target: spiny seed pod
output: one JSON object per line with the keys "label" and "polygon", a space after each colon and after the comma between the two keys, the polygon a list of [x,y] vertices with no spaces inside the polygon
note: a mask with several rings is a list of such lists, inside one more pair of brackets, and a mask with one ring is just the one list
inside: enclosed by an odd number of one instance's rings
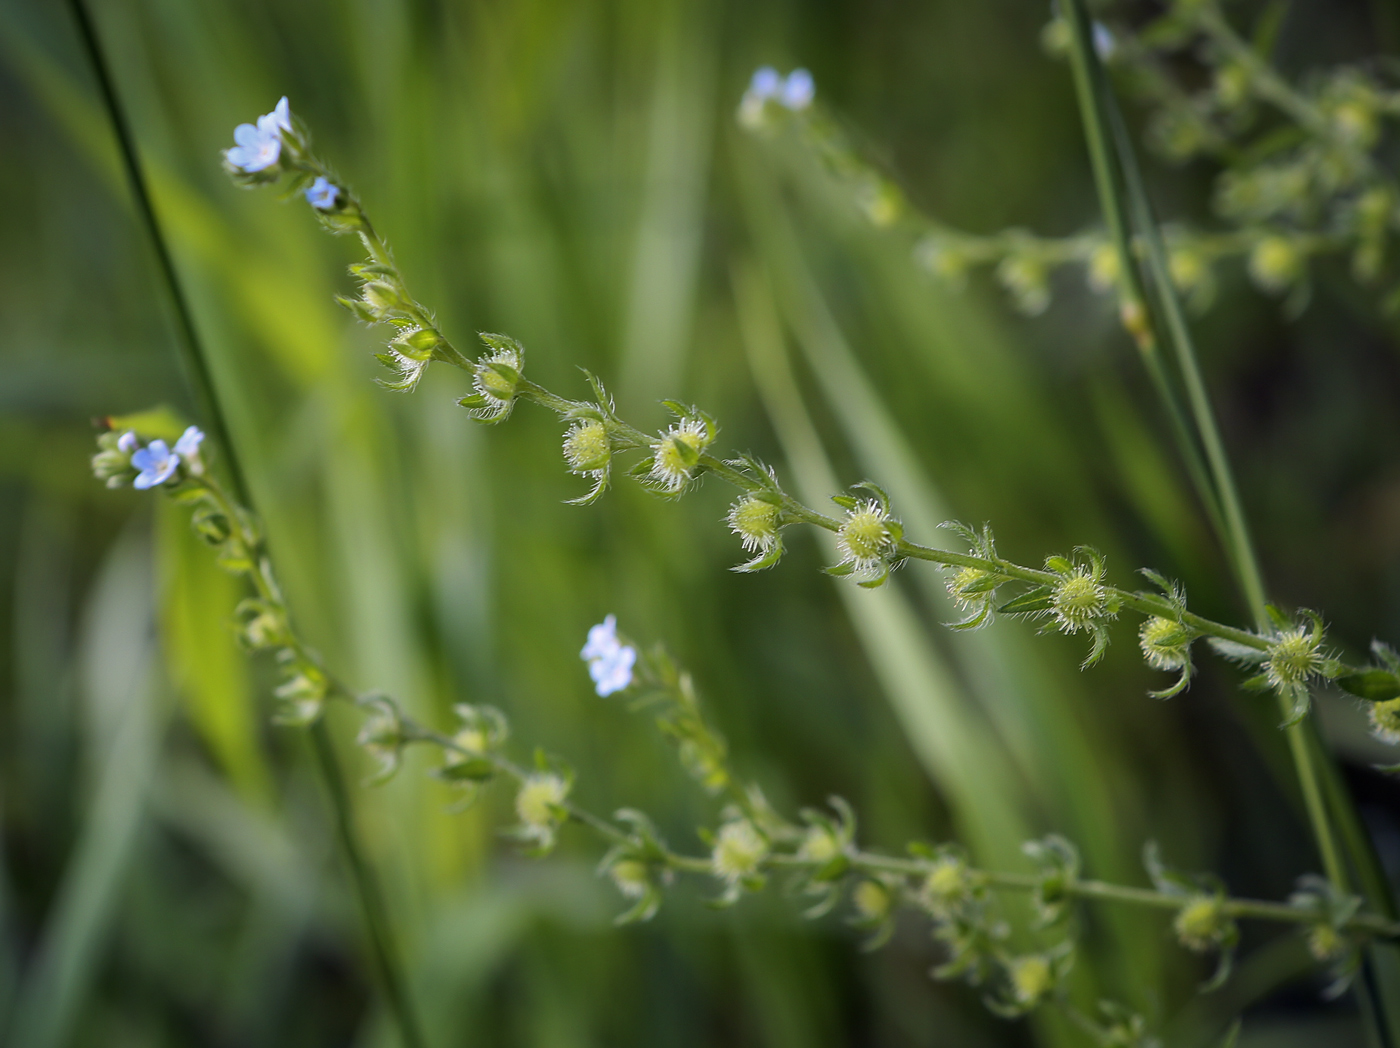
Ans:
{"label": "spiny seed pod", "polygon": [[607,871],[617,889],[626,899],[641,899],[651,888],[650,871],[645,863],[630,859],[622,859],[612,864]]}
{"label": "spiny seed pod", "polygon": [[1110,243],[1096,245],[1089,258],[1087,268],[1088,282],[1091,289],[1101,294],[1113,289],[1117,284],[1121,275],[1121,264],[1116,246]]}
{"label": "spiny seed pod", "polygon": [[1170,253],[1168,265],[1173,284],[1182,292],[1190,292],[1202,284],[1210,275],[1209,263],[1200,252],[1187,248],[1177,248]]}
{"label": "spiny seed pod", "polygon": [[857,574],[872,574],[894,550],[894,537],[888,525],[891,518],[878,501],[868,498],[851,509],[837,532],[837,546],[842,555],[842,563],[850,564]]}
{"label": "spiny seed pod", "polygon": [[1188,628],[1173,620],[1153,615],[1144,622],[1139,632],[1140,646],[1147,663],[1155,669],[1166,670],[1181,669],[1188,665],[1193,634]]}
{"label": "spiny seed pod", "polygon": [[815,864],[824,865],[837,857],[843,851],[841,840],[827,826],[814,825],[809,827],[798,850],[799,857]]}
{"label": "spiny seed pod", "polygon": [[746,497],[734,503],[728,513],[726,519],[732,531],[740,537],[744,549],[749,552],[768,552],[778,542],[778,526],[781,514],[779,508],[770,502],[754,497]]}
{"label": "spiny seed pod", "polygon": [[876,880],[867,879],[860,882],[852,892],[852,904],[863,922],[880,922],[888,917],[894,906],[894,895],[886,885]]}
{"label": "spiny seed pod", "polygon": [[1068,634],[1091,628],[1100,620],[1111,616],[1108,594],[1096,574],[1083,565],[1076,567],[1073,572],[1062,577],[1055,586],[1052,598],[1052,608],[1060,629]]}
{"label": "spiny seed pod", "polygon": [[596,419],[583,419],[575,423],[564,437],[563,453],[571,471],[578,474],[593,473],[607,468],[611,458],[611,441],[604,423]]}
{"label": "spiny seed pod", "polygon": [[712,853],[711,864],[716,875],[732,884],[757,873],[762,862],[768,854],[768,844],[752,823],[745,819],[737,819],[726,823],[721,827],[716,837]]}
{"label": "spiny seed pod", "polygon": [[503,336],[483,334],[482,339],[492,351],[478,359],[474,366],[473,375],[474,394],[459,400],[460,404],[471,409],[470,414],[474,420],[488,424],[504,421],[510,414],[517,396],[517,389],[524,366],[524,350],[519,344]]}
{"label": "spiny seed pod", "polygon": [[1268,649],[1268,656],[1263,665],[1270,684],[1278,690],[1291,690],[1302,684],[1320,668],[1322,657],[1320,649],[1321,635],[1319,630],[1297,627],[1283,632]]}
{"label": "spiny seed pod", "polygon": [[1320,923],[1309,927],[1307,934],[1307,943],[1310,954],[1320,962],[1325,962],[1335,960],[1344,955],[1350,946],[1348,939],[1331,924]]}
{"label": "spiny seed pod", "polygon": [[1392,745],[1400,744],[1400,697],[1372,703],[1369,710],[1369,717],[1373,734],[1379,739]]}
{"label": "spiny seed pod", "polygon": [[653,446],[653,461],[649,476],[668,493],[679,493],[692,478],[699,454],[711,441],[709,430],[702,419],[686,418],[672,426],[659,442]]}
{"label": "spiny seed pod", "polygon": [[965,862],[956,856],[943,856],[934,862],[922,886],[922,893],[925,903],[935,915],[947,915],[957,908],[970,897],[973,887],[972,878]]}
{"label": "spiny seed pod", "polygon": [[1216,946],[1225,935],[1229,927],[1230,919],[1225,913],[1222,901],[1218,896],[1201,894],[1193,897],[1183,905],[1177,914],[1173,925],[1179,942],[1193,952],[1205,952]]}
{"label": "spiny seed pod", "polygon": [[1248,270],[1255,283],[1266,292],[1277,293],[1285,290],[1301,277],[1303,270],[1303,256],[1292,240],[1279,236],[1269,236],[1260,240],[1253,249],[1248,260]]}
{"label": "spiny seed pod", "polygon": [[948,593],[959,607],[965,609],[979,606],[988,599],[989,592],[986,587],[987,580],[993,573],[985,569],[968,566],[960,568],[947,578],[945,585]]}
{"label": "spiny seed pod", "polygon": [[1027,955],[1012,959],[1008,967],[1008,973],[1014,998],[1020,1004],[1027,1007],[1033,1006],[1042,1000],[1054,987],[1055,977],[1053,966],[1046,957],[1039,955]]}
{"label": "spiny seed pod", "polygon": [[526,827],[532,830],[548,831],[558,820],[557,810],[567,797],[569,790],[568,785],[560,775],[550,772],[535,772],[527,776],[520,786],[515,802],[516,813]]}

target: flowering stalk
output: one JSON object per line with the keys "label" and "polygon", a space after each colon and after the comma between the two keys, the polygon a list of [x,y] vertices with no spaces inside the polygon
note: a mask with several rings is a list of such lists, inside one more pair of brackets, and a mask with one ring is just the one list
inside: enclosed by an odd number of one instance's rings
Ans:
{"label": "flowering stalk", "polygon": [[[367,713],[358,739],[379,766],[375,782],[394,774],[408,745],[434,745],[445,758],[435,774],[470,797],[497,778],[515,782],[518,825],[511,834],[547,854],[565,823],[585,825],[611,846],[600,867],[634,905],[619,920],[647,920],[659,908],[663,888],[679,873],[709,877],[724,888],[715,904],[731,905],[775,874],[794,878],[794,887],[817,901],[807,912],[817,917],[848,896],[856,925],[871,932],[876,945],[890,934],[896,907],[911,907],[930,917],[953,958],[937,972],[981,987],[998,1013],[1018,1016],[1044,1003],[1066,1004],[1063,983],[1074,945],[1068,937],[1039,953],[1013,955],[1005,945],[1007,934],[987,895],[995,891],[1031,891],[1043,926],[1059,925],[1071,899],[1114,901],[1174,911],[1177,936],[1188,949],[1220,952],[1222,978],[1235,942],[1234,920],[1251,919],[1294,924],[1307,928],[1313,952],[1343,979],[1352,971],[1357,944],[1371,937],[1400,938],[1400,924],[1359,910],[1359,899],[1339,897],[1310,880],[1288,903],[1232,898],[1214,881],[1195,882],[1167,871],[1150,851],[1148,865],[1156,890],[1084,879],[1073,846],[1056,837],[1026,845],[1038,873],[988,871],[971,866],[958,847],[911,845],[908,859],[882,855],[855,845],[856,819],[848,804],[833,798],[834,816],[805,810],[800,825],[779,815],[754,785],[741,785],[729,767],[723,739],[705,722],[692,679],[659,647],[643,656],[619,635],[613,617],[593,629],[582,652],[599,695],[628,694],[635,708],[658,709],[658,726],[678,743],[683,764],[708,791],[730,797],[716,832],[701,831],[711,848],[709,856],[683,854],[668,847],[643,812],[623,808],[609,821],[570,801],[572,771],[537,752],[533,769],[520,765],[501,752],[508,733],[504,716],[487,707],[457,706],[461,728],[451,736],[416,721],[386,694],[356,692],[336,677],[293,629],[256,522],[204,467],[201,432],[190,426],[171,449],[162,438],[144,440],[133,431],[103,433],[93,470],[109,485],[157,489],[192,508],[192,524],[226,569],[249,578],[257,595],[238,608],[239,636],[248,649],[272,649],[283,676],[276,719],[283,724],[312,725],[331,699],[350,703]],[[1101,561],[1053,565],[1055,578],[1099,584]],[[1058,612],[1074,625],[1082,582],[1065,595]],[[992,543],[985,530],[976,538],[985,553]],[[1272,673],[1287,671],[1276,653]],[[1128,1026],[1141,1032],[1141,1021],[1134,1016]]]}
{"label": "flowering stalk", "polygon": [[[1334,71],[1316,90],[1303,91],[1286,82],[1259,49],[1234,32],[1214,0],[1179,0],[1155,21],[1139,28],[1094,23],[1094,45],[1101,62],[1123,69],[1126,80],[1159,106],[1148,136],[1172,160],[1203,154],[1217,156],[1228,168],[1219,178],[1216,211],[1237,229],[1215,233],[1179,224],[1168,230],[1171,281],[1195,309],[1206,309],[1216,297],[1215,266],[1228,259],[1243,258],[1249,277],[1265,294],[1288,295],[1289,310],[1300,310],[1308,299],[1308,270],[1315,259],[1350,252],[1356,277],[1371,283],[1383,272],[1387,239],[1397,223],[1400,185],[1377,161],[1374,151],[1381,138],[1381,117],[1400,115],[1400,92],[1386,90],[1369,71],[1346,67]],[[1053,238],[1018,229],[987,235],[968,234],[915,209],[901,188],[858,151],[832,115],[816,105],[754,104],[773,71],[757,71],[737,113],[740,125],[765,137],[789,128],[851,194],[857,207],[877,227],[901,226],[919,237],[914,255],[930,273],[958,287],[973,267],[990,266],[1021,312],[1039,315],[1051,302],[1050,277],[1057,268],[1082,265],[1092,291],[1117,290],[1123,275],[1112,231]],[[1180,86],[1160,56],[1191,48],[1212,75],[1209,87],[1191,96]],[[1271,126],[1256,134],[1255,101],[1265,102],[1291,124],[1297,143],[1282,144]],[[1069,21],[1062,12],[1046,26],[1042,39],[1050,53],[1067,56],[1073,49]],[[1133,238],[1133,252],[1140,257],[1146,249],[1142,238]]]}
{"label": "flowering stalk", "polygon": [[[996,612],[1038,618],[1066,633],[1087,632],[1093,641],[1086,665],[1100,658],[1107,644],[1109,623],[1123,611],[1136,612],[1148,620],[1139,639],[1150,665],[1180,671],[1179,691],[1191,675],[1190,646],[1203,638],[1222,656],[1264,670],[1245,681],[1247,687],[1273,690],[1288,701],[1285,723],[1295,723],[1308,711],[1307,683],[1325,679],[1372,703],[1373,723],[1382,738],[1400,731],[1400,665],[1386,646],[1374,645],[1378,661],[1362,667],[1342,661],[1326,648],[1316,617],[1301,624],[1273,608],[1255,631],[1234,627],[1188,611],[1181,588],[1151,572],[1144,572],[1161,592],[1131,591],[1107,584],[1101,556],[1084,546],[1071,558],[1049,557],[1041,569],[1017,564],[998,555],[988,528],[980,534],[954,524],[973,549],[965,553],[909,541],[883,490],[868,481],[857,485],[853,494],[832,496],[844,513],[835,517],[802,504],[782,488],[773,469],[748,455],[724,460],[709,451],[719,428],[716,420],[696,407],[664,401],[678,421],[661,434],[646,433],[622,419],[599,378],[585,372],[594,400],[566,399],[525,377],[523,346],[506,335],[484,334],[487,353],[471,362],[433,329],[433,349],[424,352],[414,381],[434,358],[469,371],[478,392],[462,401],[478,422],[501,423],[519,400],[531,402],[554,412],[569,426],[562,450],[570,470],[595,479],[594,489],[578,502],[592,502],[605,491],[616,456],[634,450],[644,455],[628,472],[654,495],[677,499],[706,474],[718,477],[743,492],[727,518],[747,550],[761,554],[738,570],[756,570],[774,565],[783,553],[782,532],[789,524],[803,523],[834,532],[844,559],[827,571],[871,588],[883,584],[893,569],[910,560],[924,560],[952,570],[950,590],[961,605],[978,609],[976,624],[985,624]],[[294,188],[330,169],[310,153],[307,133],[294,118],[269,126],[284,145],[275,165],[250,173],[237,169],[233,152],[225,159],[239,181],[249,185],[274,181],[284,169],[291,173]],[[337,211],[328,214],[311,201],[319,218],[334,229],[356,228],[376,258],[390,259],[388,247],[373,233],[366,211],[350,191],[335,182]],[[350,304],[364,320],[402,323],[408,311],[416,321],[430,318],[427,308],[406,299],[382,316],[367,304],[381,292],[367,288],[363,298]],[[394,290],[404,287],[396,271],[378,273]],[[1299,643],[1306,649],[1291,660],[1278,660],[1283,650]],[[1025,585],[1013,598],[997,600],[999,589]],[[1296,668],[1282,675],[1270,670],[1286,664]]]}

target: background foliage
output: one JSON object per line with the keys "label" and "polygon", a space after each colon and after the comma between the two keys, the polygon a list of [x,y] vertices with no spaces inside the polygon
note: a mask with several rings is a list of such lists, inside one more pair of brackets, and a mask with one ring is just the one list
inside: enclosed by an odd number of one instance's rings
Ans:
{"label": "background foliage", "polygon": [[[437,368],[411,398],[374,387],[373,338],[331,303],[353,245],[327,240],[305,213],[230,187],[217,162],[231,128],[286,94],[377,217],[411,283],[461,345],[472,330],[508,330],[529,347],[531,373],[551,389],[583,389],[578,364],[607,376],[629,418],[660,424],[662,396],[699,402],[727,425],[720,442],[776,460],[808,500],[867,475],[887,485],[918,540],[948,516],[995,522],[1003,551],[1024,562],[1083,541],[1104,548],[1120,578],[1142,563],[1184,579],[1200,612],[1238,620],[1226,573],[1164,438],[1164,426],[1105,300],[1069,285],[1041,320],[1015,320],[990,285],[955,297],[920,274],[901,238],[871,231],[802,150],[737,131],[732,111],[755,65],[809,66],[820,94],[923,205],[975,232],[1017,225],[1069,234],[1097,216],[1067,70],[1039,51],[1044,9],[1020,3],[361,0],[110,0],[95,11],[204,335],[294,612],[306,633],[357,686],[391,689],[420,717],[445,723],[453,700],[501,705],[521,739],[569,757],[590,808],[645,802],[677,844],[690,844],[704,805],[647,723],[595,698],[576,654],[588,626],[612,610],[639,640],[665,639],[693,672],[739,763],[786,805],[849,797],[871,842],[961,837],[983,860],[1014,867],[1022,838],[1057,829],[1079,842],[1090,874],[1141,884],[1140,844],[1155,837],[1176,865],[1220,870],[1238,893],[1277,897],[1315,866],[1269,704],[1211,665],[1186,695],[1162,705],[1125,635],[1091,674],[1079,674],[1080,644],[1007,621],[975,636],[949,635],[938,574],[918,563],[879,593],[838,586],[815,571],[825,553],[804,536],[776,572],[738,577],[718,485],[666,505],[625,484],[588,510],[560,504],[583,490],[559,465],[556,423],[538,411],[482,432],[453,404],[464,379]],[[70,22],[61,4],[6,0],[0,7],[0,180],[8,207],[0,233],[0,572],[11,598],[0,609],[0,1016],[13,1044],[392,1044],[368,986],[360,933],[301,735],[267,725],[269,667],[244,662],[225,623],[239,595],[170,507],[90,481],[91,417],[167,403],[189,412],[163,296]],[[434,1044],[1074,1044],[1067,1030],[991,1019],[969,992],[927,980],[936,949],[914,924],[872,956],[836,917],[809,926],[776,890],[719,915],[683,886],[652,926],[612,929],[619,902],[593,872],[594,842],[570,837],[547,863],[530,863],[494,837],[510,801],[503,793],[461,816],[410,756],[409,774],[355,797]],[[1327,610],[1334,634],[1354,647],[1400,635],[1400,376],[1395,322],[1346,281],[1339,262],[1296,323],[1233,272],[1200,329],[1203,356],[1277,598]],[[1317,983],[1273,984],[1306,961],[1295,935],[1246,930],[1254,958],[1218,996],[1193,999],[1204,968],[1173,945],[1163,917],[1095,909],[1076,977],[1145,1011],[1187,1044],[1245,1005],[1256,1043],[1353,1043],[1353,1016],[1317,1005]],[[1395,47],[1382,5],[1298,0],[1285,20],[1278,59],[1290,73]],[[1392,873],[1400,869],[1400,814],[1351,702],[1331,696],[1322,713]],[[1210,169],[1154,170],[1162,211],[1205,220]]]}

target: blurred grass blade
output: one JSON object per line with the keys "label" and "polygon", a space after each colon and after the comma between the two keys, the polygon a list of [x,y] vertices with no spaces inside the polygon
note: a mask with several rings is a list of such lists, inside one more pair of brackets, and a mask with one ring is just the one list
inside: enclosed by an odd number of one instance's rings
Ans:
{"label": "blurred grass blade", "polygon": [[[870,592],[837,581],[838,590],[875,673],[880,680],[914,752],[955,813],[958,828],[975,853],[991,864],[1020,864],[1020,842],[1032,835],[1024,806],[1024,783],[987,723],[981,721],[939,655],[924,636],[924,630],[907,599],[894,583]],[[798,498],[817,506],[844,489],[833,472],[787,363],[776,307],[763,277],[751,264],[735,270],[734,283],[742,336],[755,379],[795,479]],[[834,559],[834,538],[821,532],[824,554]]]}
{"label": "blurred grass blade", "polygon": [[82,655],[90,716],[86,736],[94,776],[91,800],[23,986],[9,1043],[26,1048],[55,1048],[68,1042],[77,1028],[115,914],[122,885],[145,815],[147,794],[155,774],[163,712],[157,698],[149,554],[143,537],[131,531],[112,549],[89,610]]}
{"label": "blurred grass blade", "polygon": [[672,2],[661,5],[655,81],[652,93],[645,189],[637,227],[623,345],[619,387],[624,405],[650,405],[679,388],[691,325],[700,256],[713,127],[714,48],[708,43],[714,35],[714,17],[705,6]]}

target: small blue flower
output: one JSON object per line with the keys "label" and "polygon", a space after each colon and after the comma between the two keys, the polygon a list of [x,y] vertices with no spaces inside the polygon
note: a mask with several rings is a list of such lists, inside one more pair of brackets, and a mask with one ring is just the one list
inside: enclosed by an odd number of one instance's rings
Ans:
{"label": "small blue flower", "polygon": [[814,79],[808,70],[800,68],[791,72],[783,83],[780,100],[785,107],[795,112],[805,109],[811,105],[815,92]]}
{"label": "small blue flower", "polygon": [[284,95],[271,113],[260,116],[255,124],[241,124],[234,131],[236,146],[226,151],[226,158],[231,165],[247,173],[253,173],[267,169],[279,162],[282,145],[282,131],[292,131],[288,101]]}
{"label": "small blue flower", "polygon": [[139,448],[139,439],[134,431],[128,431],[118,438],[117,444],[119,449],[127,454],[131,454]]}
{"label": "small blue flower", "polygon": [[292,127],[287,96],[282,96],[272,112],[259,118],[259,129],[266,127],[273,130],[291,131]]}
{"label": "small blue flower", "polygon": [[593,660],[589,664],[590,675],[595,683],[597,695],[605,697],[625,689],[632,683],[632,673],[637,655],[635,649],[629,646],[621,646],[609,656]]}
{"label": "small blue flower", "polygon": [[280,133],[269,134],[260,127],[249,124],[241,124],[234,131],[236,146],[226,151],[227,160],[234,167],[248,173],[261,171],[276,164],[280,160],[281,144]]}
{"label": "small blue flower", "polygon": [[590,628],[586,645],[579,654],[582,659],[590,661],[612,655],[621,645],[616,632],[616,616],[609,614],[603,622]]}
{"label": "small blue flower", "polygon": [[622,644],[616,634],[616,616],[608,615],[603,623],[591,627],[587,642],[579,656],[589,662],[589,673],[595,683],[597,694],[602,698],[627,688],[631,683],[638,652],[632,647]]}
{"label": "small blue flower", "polygon": [[311,205],[319,210],[328,211],[335,207],[339,192],[338,188],[323,176],[319,176],[312,185],[304,191],[305,198]]}
{"label": "small blue flower", "polygon": [[187,461],[192,461],[198,457],[200,445],[205,436],[202,431],[195,426],[189,426],[177,441],[173,450],[175,454]]}
{"label": "small blue flower", "polygon": [[783,78],[775,69],[769,66],[764,66],[754,72],[749,89],[750,95],[759,100],[775,99],[779,96],[783,85]]}
{"label": "small blue flower", "polygon": [[180,457],[171,451],[163,440],[155,439],[148,445],[135,451],[132,456],[132,466],[140,471],[133,483],[133,487],[139,490],[145,490],[165,482],[174,474],[180,463]]}

